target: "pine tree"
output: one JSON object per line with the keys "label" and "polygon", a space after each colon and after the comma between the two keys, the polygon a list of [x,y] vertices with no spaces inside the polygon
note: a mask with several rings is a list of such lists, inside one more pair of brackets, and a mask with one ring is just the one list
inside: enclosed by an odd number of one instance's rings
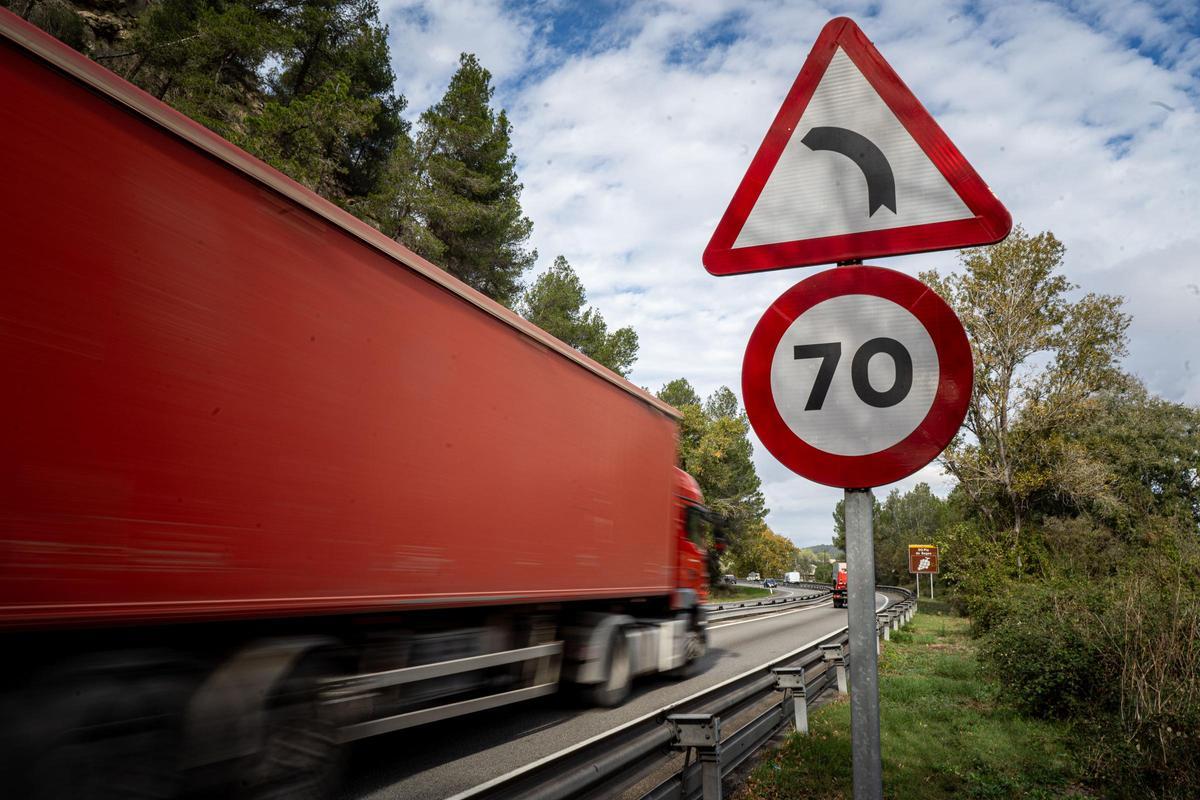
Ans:
{"label": "pine tree", "polygon": [[[386,29],[379,21],[377,0],[307,0],[301,3],[280,3],[275,0],[162,0],[147,6],[128,33],[104,40],[94,35],[75,36],[71,43],[127,79],[326,197],[369,219],[376,197],[387,194],[392,152],[411,148],[405,122],[400,115],[406,101],[394,93]],[[59,20],[56,27],[70,33]]]}
{"label": "pine tree", "polygon": [[520,312],[531,322],[626,378],[637,355],[638,337],[633,328],[626,326],[610,333],[601,313],[593,308],[585,308],[586,292],[580,280],[565,258],[559,255],[549,270],[541,275],[525,292],[520,303]]}
{"label": "pine tree", "polygon": [[443,98],[423,114],[417,141],[418,162],[422,173],[420,202],[413,204],[426,232],[419,240],[406,242],[410,247],[497,301],[512,306],[521,293],[521,275],[536,261],[536,252],[526,249],[533,223],[523,215],[519,201],[521,189],[510,144],[511,127],[505,111],[494,112],[490,106],[494,91],[490,74],[472,54],[464,54]]}
{"label": "pine tree", "polygon": [[[390,62],[386,27],[380,24],[377,0],[311,0],[290,8],[283,21],[290,36],[280,54],[281,66],[274,71],[268,84],[270,97],[263,115],[298,104],[295,130],[302,134],[316,127],[321,134],[311,136],[308,148],[295,146],[304,139],[294,133],[275,141],[286,149],[291,144],[293,152],[310,152],[332,164],[332,183],[323,193],[347,204],[379,192],[391,153],[407,137],[409,124],[400,117],[407,101],[393,92],[395,78]],[[316,125],[316,119],[330,122],[324,126]],[[306,118],[311,122],[307,129],[301,122]]]}

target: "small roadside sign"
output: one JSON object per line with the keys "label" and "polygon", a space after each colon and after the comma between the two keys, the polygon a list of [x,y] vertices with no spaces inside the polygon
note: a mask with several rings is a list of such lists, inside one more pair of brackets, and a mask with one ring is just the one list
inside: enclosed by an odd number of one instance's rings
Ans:
{"label": "small roadside sign", "polygon": [[939,574],[939,553],[937,545],[916,545],[910,544],[908,548],[909,572],[913,574]]}
{"label": "small roadside sign", "polygon": [[938,456],[955,435],[964,419],[972,389],[973,361],[965,331],[951,308],[935,293],[915,278],[873,265],[826,270],[794,285],[770,306],[751,334],[743,363],[742,390],[749,420],[762,443],[785,466],[813,481],[841,488],[867,488],[891,483],[917,471]]}
{"label": "small roadside sign", "polygon": [[703,265],[716,276],[996,243],[1009,234],[1012,217],[853,20],[837,17],[823,28],[704,252]]}

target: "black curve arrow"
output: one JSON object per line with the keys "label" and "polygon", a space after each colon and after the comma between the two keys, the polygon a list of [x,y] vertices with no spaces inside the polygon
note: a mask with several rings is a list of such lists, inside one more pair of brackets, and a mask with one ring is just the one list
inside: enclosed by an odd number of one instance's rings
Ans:
{"label": "black curve arrow", "polygon": [[869,217],[873,215],[882,205],[897,213],[894,175],[887,158],[875,144],[862,135],[847,129],[835,127],[813,127],[800,141],[814,151],[822,150],[837,152],[853,160],[862,171],[867,182],[869,201]]}

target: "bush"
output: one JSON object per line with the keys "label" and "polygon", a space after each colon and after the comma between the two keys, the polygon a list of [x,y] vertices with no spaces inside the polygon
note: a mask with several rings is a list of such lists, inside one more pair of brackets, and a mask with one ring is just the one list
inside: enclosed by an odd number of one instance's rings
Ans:
{"label": "bush", "polygon": [[981,638],[981,658],[1008,692],[1015,706],[1039,718],[1065,718],[1107,701],[1108,688],[1102,670],[1103,659],[1096,642],[1090,640],[1086,627],[1087,615],[1078,598],[1085,588],[1078,586],[1053,587],[1042,584],[1026,584],[1022,593],[1014,592],[994,607],[990,628]]}
{"label": "bush", "polygon": [[1107,797],[1200,798],[1200,543],[1184,528],[1177,537],[1165,537],[1153,547],[1131,552],[1126,570],[1107,577],[1076,576],[1052,580],[1007,583],[979,606],[988,608],[988,626],[981,636],[981,660],[1007,690],[1015,706],[1034,716],[1068,718],[1079,724],[1084,756]]}
{"label": "bush", "polygon": [[1200,559],[1162,558],[1146,558],[1141,571],[1125,575],[1112,584],[1102,611],[1095,616],[1096,639],[1104,660],[1104,673],[1115,687],[1112,716],[1118,722],[1116,735],[1104,735],[1096,752],[1096,769],[1114,784],[1125,787],[1127,796],[1153,796],[1169,798],[1194,798],[1200,796],[1200,593],[1195,585],[1200,576]]}

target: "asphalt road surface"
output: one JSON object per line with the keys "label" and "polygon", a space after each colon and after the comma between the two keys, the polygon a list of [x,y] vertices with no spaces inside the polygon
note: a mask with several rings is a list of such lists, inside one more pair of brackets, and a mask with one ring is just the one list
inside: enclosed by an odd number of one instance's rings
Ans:
{"label": "asphalt road surface", "polygon": [[[431,800],[448,797],[594,736],[768,662],[846,626],[846,609],[834,609],[829,602],[748,618],[710,624],[710,650],[702,662],[702,673],[683,682],[651,677],[635,683],[633,696],[617,709],[582,709],[559,697],[551,697],[382,736],[359,743],[350,755],[342,800]],[[877,595],[877,607],[887,603],[883,595]]]}

